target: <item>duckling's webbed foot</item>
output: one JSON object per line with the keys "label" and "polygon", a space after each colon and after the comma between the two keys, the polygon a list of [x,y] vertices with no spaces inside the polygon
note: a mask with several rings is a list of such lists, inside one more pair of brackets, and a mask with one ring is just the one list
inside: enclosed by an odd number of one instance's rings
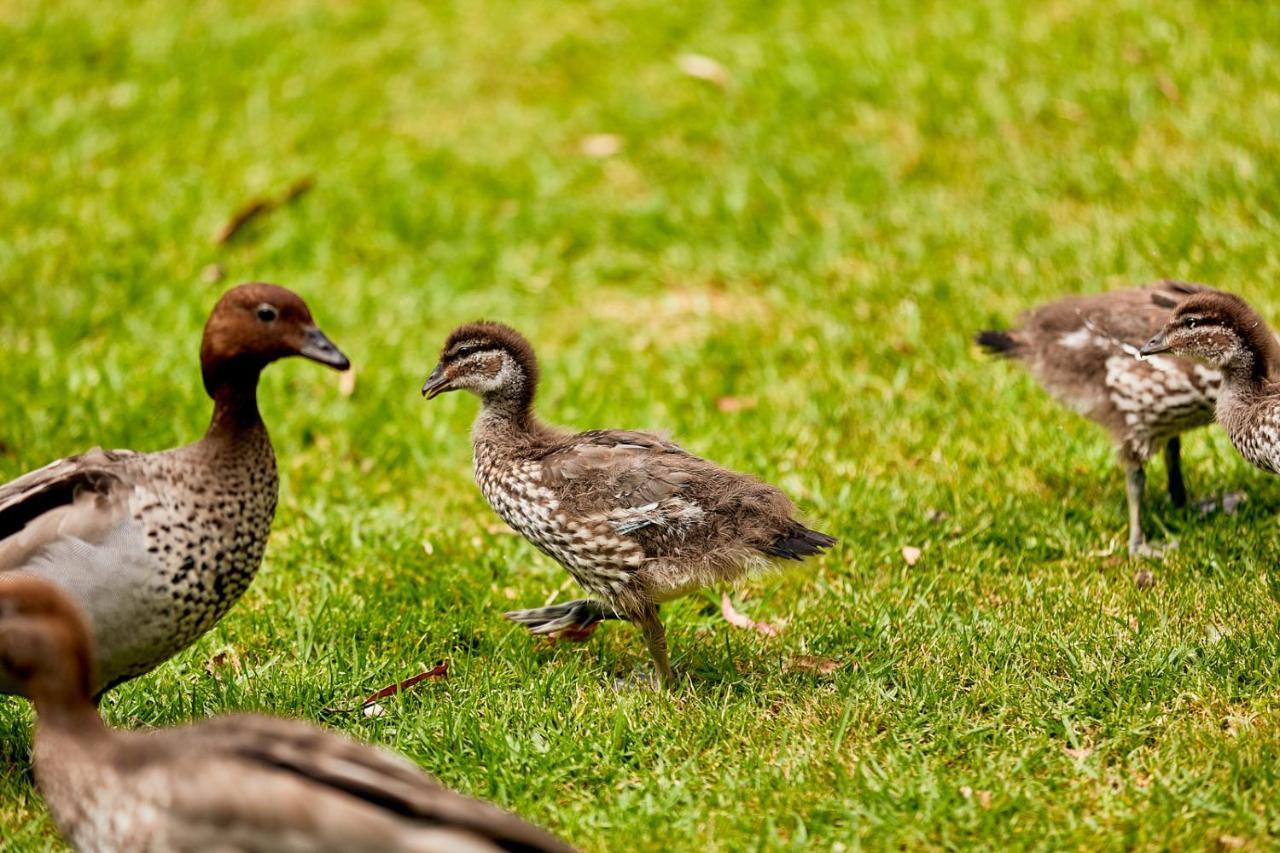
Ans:
{"label": "duckling's webbed foot", "polygon": [[591,599],[582,599],[547,607],[513,611],[504,614],[505,618],[524,625],[535,635],[552,635],[560,639],[585,640],[592,634],[600,622],[609,619],[620,619],[625,618],[601,602]]}

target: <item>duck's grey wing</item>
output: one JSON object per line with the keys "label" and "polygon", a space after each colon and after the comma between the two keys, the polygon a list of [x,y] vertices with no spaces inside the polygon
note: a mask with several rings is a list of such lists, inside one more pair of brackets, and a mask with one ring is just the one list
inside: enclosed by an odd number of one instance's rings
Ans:
{"label": "duck's grey wing", "polygon": [[92,542],[98,541],[128,516],[128,495],[134,490],[127,471],[127,461],[137,455],[130,452],[95,449],[84,454],[59,460],[0,487],[0,572],[18,568],[43,548],[60,539],[72,537]]}
{"label": "duck's grey wing", "polygon": [[361,806],[360,813],[373,809],[385,820],[403,826],[406,839],[423,830],[437,830],[509,851],[572,851],[571,847],[552,835],[495,806],[458,794],[439,785],[416,765],[399,756],[298,721],[258,716],[232,716],[216,718],[190,727],[155,733],[172,742],[175,755],[214,756],[239,762],[246,777],[260,771],[274,771],[288,775],[292,796],[301,808],[309,796],[337,797]]}

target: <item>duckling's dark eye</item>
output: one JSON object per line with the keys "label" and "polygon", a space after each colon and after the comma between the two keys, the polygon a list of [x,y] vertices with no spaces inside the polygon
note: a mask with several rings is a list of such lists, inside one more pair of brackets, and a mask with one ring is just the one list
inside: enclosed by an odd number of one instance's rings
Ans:
{"label": "duckling's dark eye", "polygon": [[478,351],[480,347],[476,345],[465,345],[457,349],[454,354],[454,358],[463,358]]}
{"label": "duckling's dark eye", "polygon": [[264,303],[258,306],[256,310],[256,314],[259,320],[265,322],[271,322],[277,319],[278,315],[277,309],[272,305]]}
{"label": "duckling's dark eye", "polygon": [[1184,321],[1184,326],[1188,329],[1194,329],[1196,322],[1195,318],[1188,317]]}

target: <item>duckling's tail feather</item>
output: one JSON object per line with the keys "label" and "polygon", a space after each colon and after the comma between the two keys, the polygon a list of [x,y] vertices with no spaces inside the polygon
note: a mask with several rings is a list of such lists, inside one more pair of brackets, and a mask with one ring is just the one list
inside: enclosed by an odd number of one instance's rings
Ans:
{"label": "duckling's tail feather", "polygon": [[998,330],[981,330],[975,337],[975,342],[990,354],[1008,358],[1015,357],[1018,353],[1019,345],[1015,338],[1007,332]]}
{"label": "duckling's tail feather", "polygon": [[798,522],[793,522],[787,531],[760,550],[770,556],[798,561],[818,554],[837,543],[837,539],[806,527]]}

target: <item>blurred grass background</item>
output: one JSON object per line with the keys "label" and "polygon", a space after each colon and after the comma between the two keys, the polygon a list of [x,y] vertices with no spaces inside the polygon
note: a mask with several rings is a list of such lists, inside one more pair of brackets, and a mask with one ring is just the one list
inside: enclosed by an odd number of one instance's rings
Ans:
{"label": "blurred grass background", "polygon": [[[103,712],[118,727],[155,726],[240,708],[304,716],[406,752],[446,783],[518,811],[587,849],[1270,848],[1280,830],[1280,634],[1268,584],[1280,487],[1239,460],[1216,428],[1185,442],[1192,495],[1244,490],[1251,499],[1231,517],[1173,510],[1151,480],[1149,531],[1183,543],[1143,593],[1124,554],[1123,483],[1102,433],[1056,407],[1014,368],[977,357],[970,333],[1053,296],[1177,276],[1234,289],[1276,318],[1280,197],[1280,7],[1268,3],[1010,2],[390,2],[0,3],[0,481],[92,444],[154,450],[196,438],[209,416],[195,358],[207,309],[229,283],[264,278],[298,290],[359,371],[350,397],[327,370],[294,361],[269,370],[260,396],[282,465],[281,505],[263,571],[241,604],[191,652],[109,696]],[[772,641],[727,627],[711,595],[666,608],[673,649],[692,686],[671,697],[613,687],[648,660],[629,626],[608,626],[586,645],[545,648],[499,613],[577,594],[565,573],[499,524],[470,481],[470,397],[421,402],[417,391],[450,327],[480,316],[509,321],[533,338],[544,364],[541,412],[554,423],[667,429],[690,450],[784,485],[814,525],[843,540],[828,558],[747,584],[736,596],[743,610],[785,626]],[[26,705],[0,698],[0,836],[13,851],[59,847],[30,779]],[[209,239],[237,208],[310,175],[315,188],[218,246]],[[451,674],[392,701],[377,720],[339,711],[369,692],[447,658]],[[793,666],[800,655],[835,661],[827,676]],[[924,550],[913,568],[899,554],[905,544]]]}

